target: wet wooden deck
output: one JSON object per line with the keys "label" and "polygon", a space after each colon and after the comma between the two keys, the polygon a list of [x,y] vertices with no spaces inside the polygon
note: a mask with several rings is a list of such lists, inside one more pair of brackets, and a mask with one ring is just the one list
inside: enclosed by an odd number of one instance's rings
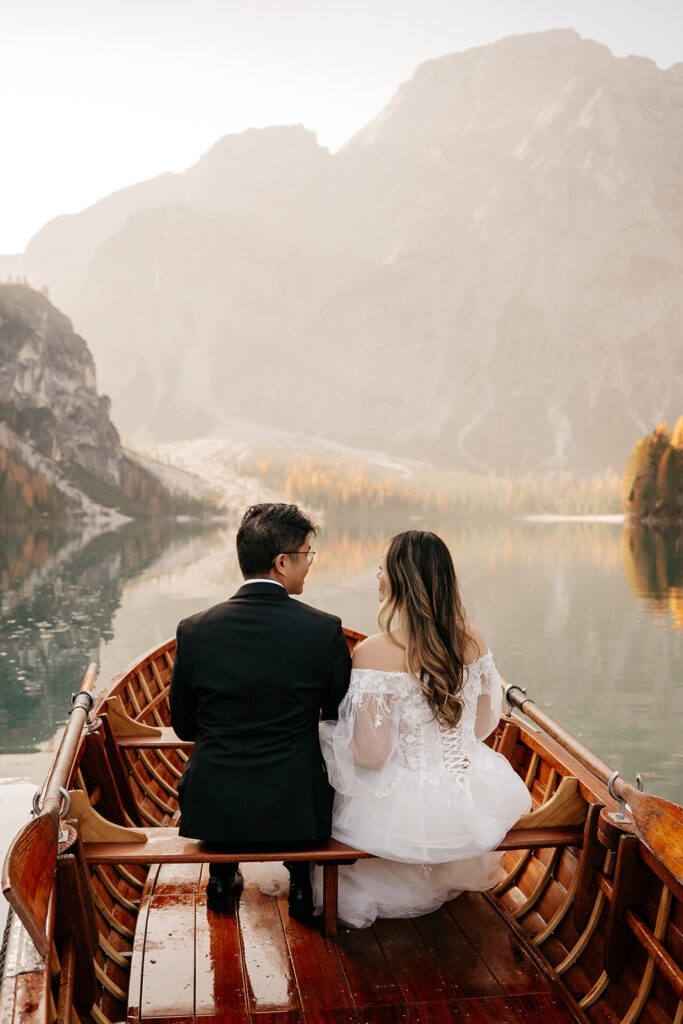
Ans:
{"label": "wet wooden deck", "polygon": [[342,930],[337,939],[324,939],[317,929],[289,919],[286,898],[265,897],[248,875],[237,915],[215,914],[206,908],[207,866],[168,865],[152,870],[142,900],[131,967],[128,1024],[183,1022],[235,1024],[394,1024],[438,1024],[443,1021],[464,1024],[555,1024],[585,1020],[582,1014],[569,1008],[555,985],[520,942],[499,911],[481,894],[465,894],[435,913],[416,920],[379,921],[369,930]]}

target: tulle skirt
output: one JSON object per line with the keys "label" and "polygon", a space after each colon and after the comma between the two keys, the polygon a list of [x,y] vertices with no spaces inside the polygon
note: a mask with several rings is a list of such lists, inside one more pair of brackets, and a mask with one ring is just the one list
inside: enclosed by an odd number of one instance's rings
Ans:
{"label": "tulle skirt", "polygon": [[[339,919],[355,927],[365,927],[377,917],[412,917],[431,912],[462,891],[484,891],[499,882],[502,871],[502,854],[492,853],[518,818],[530,809],[530,794],[507,760],[483,744],[478,744],[468,770],[460,776],[442,769],[432,772],[400,771],[387,795],[380,795],[369,786],[367,792],[335,795],[332,835],[336,839],[376,855],[377,859],[360,861],[339,869]],[[322,905],[322,870],[314,870],[314,894],[317,907]]]}
{"label": "tulle skirt", "polygon": [[[469,859],[436,864],[403,863],[379,858],[358,861],[352,865],[339,866],[338,912],[341,923],[354,928],[368,927],[377,918],[414,918],[434,911],[464,891],[484,891],[495,885],[503,877],[502,854],[493,852]],[[322,913],[323,891],[322,867],[315,867],[313,871],[313,892],[316,913]]]}

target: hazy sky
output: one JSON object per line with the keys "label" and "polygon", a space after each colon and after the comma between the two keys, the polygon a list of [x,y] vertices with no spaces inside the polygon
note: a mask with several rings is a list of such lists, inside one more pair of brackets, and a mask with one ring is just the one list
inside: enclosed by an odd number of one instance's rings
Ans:
{"label": "hazy sky", "polygon": [[254,126],[300,123],[317,132],[319,142],[334,151],[380,111],[398,87],[425,60],[495,41],[503,36],[568,26],[607,45],[617,57],[634,53],[654,59],[663,69],[683,60],[683,3],[679,0],[0,0],[0,253],[21,252],[32,234],[54,215],[77,211],[116,189],[167,170],[182,171],[222,136]]}

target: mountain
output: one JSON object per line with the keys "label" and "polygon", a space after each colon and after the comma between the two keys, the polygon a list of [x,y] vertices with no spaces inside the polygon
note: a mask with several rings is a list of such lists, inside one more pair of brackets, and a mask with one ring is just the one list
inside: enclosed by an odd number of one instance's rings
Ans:
{"label": "mountain", "polygon": [[644,58],[617,59],[604,47],[567,29],[511,38],[425,63],[398,91],[386,109],[332,157],[302,126],[256,129],[222,139],[184,174],[166,175],[116,193],[77,215],[52,221],[34,237],[16,270],[49,290],[89,340],[118,421],[127,433],[166,440],[218,433],[227,415],[274,427],[463,467],[514,472],[547,467],[587,471],[623,464],[637,437],[680,411],[683,356],[680,335],[683,291],[683,64],[664,71]]}
{"label": "mountain", "polygon": [[168,515],[177,511],[201,511],[201,503],[171,493],[156,476],[123,451],[118,433],[109,418],[110,399],[97,393],[94,361],[85,341],[74,333],[71,322],[42,295],[22,284],[0,284],[0,520],[25,519],[40,515],[74,513],[121,522],[121,515]]}

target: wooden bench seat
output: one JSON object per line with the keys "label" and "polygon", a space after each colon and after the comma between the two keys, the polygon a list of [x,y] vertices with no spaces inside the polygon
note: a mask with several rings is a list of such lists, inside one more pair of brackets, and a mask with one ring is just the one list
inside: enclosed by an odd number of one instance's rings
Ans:
{"label": "wooden bench seat", "polygon": [[[266,851],[242,849],[228,850],[179,835],[177,828],[164,827],[129,830],[137,841],[89,842],[84,843],[85,856],[89,863],[134,864],[171,864],[294,861],[313,861],[323,867],[323,935],[332,936],[337,934],[338,865],[374,856],[333,839],[315,844],[302,844],[295,850]],[[514,830],[507,834],[499,846],[499,851],[562,846],[581,846],[583,842],[583,827],[576,827]]]}

